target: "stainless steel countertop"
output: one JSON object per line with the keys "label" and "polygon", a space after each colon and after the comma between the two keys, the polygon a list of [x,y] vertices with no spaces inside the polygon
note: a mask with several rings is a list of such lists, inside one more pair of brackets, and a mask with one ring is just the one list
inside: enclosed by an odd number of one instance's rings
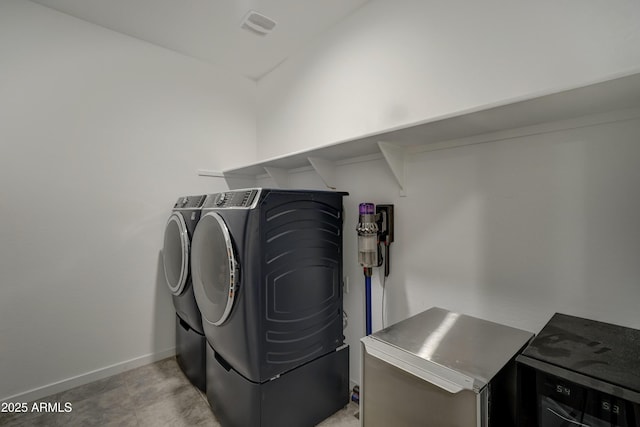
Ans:
{"label": "stainless steel countertop", "polygon": [[530,341],[534,334],[523,330],[434,307],[364,338],[362,343],[381,351],[387,361],[392,363],[394,358],[400,360],[399,367],[409,364],[411,370],[416,369],[434,373],[447,381],[457,384],[462,388],[480,390]]}

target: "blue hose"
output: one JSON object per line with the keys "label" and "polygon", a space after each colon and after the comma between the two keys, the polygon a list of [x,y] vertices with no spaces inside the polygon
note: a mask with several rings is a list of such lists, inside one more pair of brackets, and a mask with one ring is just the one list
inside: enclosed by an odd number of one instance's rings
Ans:
{"label": "blue hose", "polygon": [[371,302],[371,277],[365,274],[365,283],[366,305],[366,335],[370,335],[372,331],[372,325]]}

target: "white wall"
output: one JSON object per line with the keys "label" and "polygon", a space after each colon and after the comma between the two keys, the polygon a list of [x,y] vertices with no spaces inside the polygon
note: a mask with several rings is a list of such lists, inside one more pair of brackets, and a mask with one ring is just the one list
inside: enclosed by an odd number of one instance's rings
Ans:
{"label": "white wall", "polygon": [[[359,383],[359,340],[364,334],[364,279],[357,261],[356,232],[358,206],[359,202],[394,203],[396,219],[396,241],[392,244],[391,273],[386,283],[387,326],[433,306],[439,306],[538,333],[554,311],[639,328],[640,274],[640,198],[637,193],[640,186],[640,110],[635,119],[416,154],[409,157],[406,167],[406,197],[399,197],[399,190],[385,163],[381,160],[338,166],[335,177],[338,189],[351,192],[345,200],[344,252],[344,270],[349,279],[349,293],[345,295],[345,308],[350,318],[346,331],[347,343],[351,345],[351,380]],[[323,188],[322,182],[313,171],[290,174],[292,187]],[[380,327],[380,298],[378,273],[374,270],[374,331]],[[261,184],[272,184],[265,178]]]}
{"label": "white wall", "polygon": [[587,84],[640,70],[640,3],[633,0],[609,2],[590,0],[537,1],[533,2],[502,0],[477,1],[459,0],[424,1],[419,0],[374,0],[337,25],[313,45],[291,58],[259,82],[258,157],[264,159],[428,120],[445,115]]}
{"label": "white wall", "polygon": [[[17,394],[30,399],[172,353],[174,345],[174,311],[159,261],[164,225],[174,200],[181,195],[223,190],[222,180],[196,177],[197,168],[219,169],[229,164],[255,161],[255,82],[226,74],[216,68],[22,0],[3,0],[0,4],[0,358],[0,400]],[[60,385],[54,383],[80,376]]]}
{"label": "white wall", "polygon": [[[259,85],[258,149],[255,144],[254,84],[198,62],[20,0],[2,0],[0,7],[0,246],[0,399],[19,394],[32,397],[68,383],[45,387],[79,375],[80,381],[172,352],[174,314],[159,263],[163,227],[172,201],[181,194],[218,191],[224,183],[194,176],[197,168],[218,169],[256,160],[277,155],[360,136],[462,110],[598,80],[640,67],[640,5],[630,0],[612,3],[571,0],[530,3],[495,0],[479,3],[461,0],[436,2],[375,0],[334,28],[329,34],[263,79]],[[352,192],[346,200],[345,271],[351,282],[344,306],[351,317],[346,337],[352,346],[351,378],[358,382],[358,339],[363,335],[361,270],[356,263],[355,228],[358,202],[395,203],[397,212],[397,235],[387,293],[388,322],[394,322],[435,305],[536,331],[555,310],[640,328],[638,301],[640,218],[638,120],[413,155],[407,167],[407,198],[401,198],[386,166],[379,161],[337,167],[338,188]],[[292,175],[293,186],[323,188],[312,172]]]}
{"label": "white wall", "polygon": [[[363,336],[363,279],[356,255],[355,229],[358,202],[395,203],[397,235],[392,254],[392,274],[387,282],[388,323],[398,321],[432,306],[440,306],[537,332],[555,310],[639,328],[640,226],[640,199],[636,196],[640,183],[640,120],[580,128],[412,155],[406,167],[407,197],[402,199],[387,166],[381,160],[337,167],[337,187],[352,194],[346,201],[345,248],[345,274],[349,276],[350,290],[344,303],[350,320],[346,335],[351,348],[351,379],[359,382],[359,338]],[[576,0],[521,2],[504,0],[468,1],[373,0],[304,50],[258,82],[258,159],[265,159],[360,137],[445,116],[588,84],[640,71],[640,3],[630,0],[604,2]],[[291,186],[324,188],[320,179],[311,172],[291,175]],[[380,305],[380,289],[374,287],[374,305]],[[373,326],[380,326],[379,309]]]}

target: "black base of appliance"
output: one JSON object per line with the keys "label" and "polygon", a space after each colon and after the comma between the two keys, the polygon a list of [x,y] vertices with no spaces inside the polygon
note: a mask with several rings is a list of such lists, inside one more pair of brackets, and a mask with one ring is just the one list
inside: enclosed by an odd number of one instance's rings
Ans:
{"label": "black base of appliance", "polygon": [[178,295],[172,295],[174,305],[176,312],[181,319],[186,322],[189,328],[201,335],[204,334],[201,315],[195,299],[193,287],[191,283],[191,278],[187,278],[188,281],[182,294]]}
{"label": "black base of appliance", "polygon": [[176,314],[176,358],[178,364],[191,383],[202,391],[206,391],[206,373],[205,350],[207,345],[205,336],[190,328],[188,324]]}
{"label": "black base of appliance", "polygon": [[207,395],[211,408],[222,425],[228,427],[314,426],[348,404],[349,374],[349,350],[348,346],[325,355],[263,383],[255,383],[246,379],[234,370],[207,344]]}

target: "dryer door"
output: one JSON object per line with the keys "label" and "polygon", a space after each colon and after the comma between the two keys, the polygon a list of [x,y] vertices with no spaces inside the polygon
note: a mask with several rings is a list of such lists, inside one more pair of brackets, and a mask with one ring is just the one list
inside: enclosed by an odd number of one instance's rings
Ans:
{"label": "dryer door", "polygon": [[195,297],[204,320],[214,325],[221,325],[230,316],[237,290],[238,266],[232,241],[227,227],[221,216],[215,212],[210,212],[201,217],[194,234],[192,248],[192,275]]}
{"label": "dryer door", "polygon": [[174,212],[170,217],[165,228],[163,253],[163,263],[166,281],[170,290],[174,295],[178,295],[183,292],[187,279],[189,271],[189,257],[190,243],[187,228],[183,217],[180,213]]}

